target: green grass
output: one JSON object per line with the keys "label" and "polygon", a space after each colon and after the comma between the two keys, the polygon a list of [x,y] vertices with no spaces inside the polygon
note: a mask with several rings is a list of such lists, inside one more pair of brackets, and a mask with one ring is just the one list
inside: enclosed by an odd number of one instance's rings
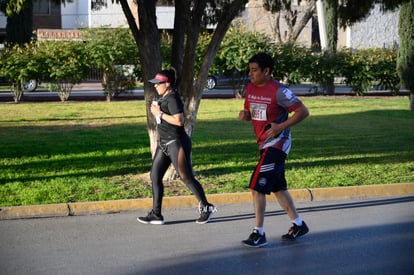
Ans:
{"label": "green grass", "polygon": [[[42,204],[151,197],[151,184],[145,180],[151,164],[144,101],[123,101],[125,102],[43,103],[0,104],[0,206]],[[409,101],[406,97],[373,98],[369,97],[306,97],[302,99],[310,110],[311,116],[300,124],[292,128],[293,146],[287,162],[286,173],[290,188],[344,186],[414,182],[414,112],[408,111]],[[202,100],[199,111],[193,141],[193,157],[194,169],[207,193],[246,192],[250,175],[258,159],[257,148],[251,125],[238,120],[238,113],[244,101],[232,99]],[[166,183],[166,195],[191,194],[181,182]]]}

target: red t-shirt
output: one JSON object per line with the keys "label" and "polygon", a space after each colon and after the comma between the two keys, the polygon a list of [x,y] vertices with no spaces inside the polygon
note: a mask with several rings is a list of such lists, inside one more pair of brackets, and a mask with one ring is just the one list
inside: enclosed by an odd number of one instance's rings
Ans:
{"label": "red t-shirt", "polygon": [[287,120],[289,113],[294,111],[302,105],[302,102],[285,86],[273,79],[271,79],[263,86],[259,87],[249,82],[246,87],[246,92],[244,105],[244,109],[250,111],[252,123],[259,147],[261,149],[268,147],[273,147],[283,151],[287,154],[289,153],[291,145],[290,129],[288,128],[284,129],[280,135],[274,138],[268,137],[265,133],[265,126],[271,122],[280,123]]}

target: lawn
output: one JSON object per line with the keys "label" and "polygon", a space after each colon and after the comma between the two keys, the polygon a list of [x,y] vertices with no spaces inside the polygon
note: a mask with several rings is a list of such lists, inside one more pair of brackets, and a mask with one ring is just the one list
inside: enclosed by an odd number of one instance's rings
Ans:
{"label": "lawn", "polygon": [[[0,206],[9,206],[151,197],[151,185],[146,179],[151,164],[144,101],[119,101],[115,102],[89,102],[0,104]],[[312,115],[300,124],[292,128],[293,140],[292,150],[287,161],[286,174],[290,188],[344,186],[414,182],[414,112],[409,111],[409,101],[407,97],[303,97]],[[208,193],[245,192],[252,170],[258,159],[257,147],[250,123],[238,121],[238,112],[242,107],[243,101],[239,99],[204,99],[200,107],[193,139],[193,156],[194,170]],[[166,195],[178,195],[189,194],[187,188],[179,182],[166,183]]]}

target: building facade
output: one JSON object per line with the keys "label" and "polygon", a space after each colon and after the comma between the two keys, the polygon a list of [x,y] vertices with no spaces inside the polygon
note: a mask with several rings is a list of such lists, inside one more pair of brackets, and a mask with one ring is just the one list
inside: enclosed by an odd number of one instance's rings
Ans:
{"label": "building facade", "polygon": [[[124,27],[129,27],[120,5],[108,0],[106,6],[99,9],[93,9],[92,0],[75,0],[75,2],[58,5],[50,0],[33,0],[34,6],[33,26],[35,31],[39,29],[67,30],[81,28],[88,28],[107,27],[111,28]],[[377,6],[364,21],[347,28],[344,30],[339,28],[338,39],[338,47],[362,48],[377,47],[391,47],[399,44],[398,29],[398,11],[383,13]],[[266,33],[271,36],[273,35],[273,29],[275,25],[275,16],[269,12],[265,11],[262,6],[262,0],[250,0],[242,16],[241,20],[247,28],[252,30]],[[175,7],[159,6],[156,10],[158,27],[161,29],[173,29]],[[315,31],[317,34],[317,14],[310,20],[300,35],[297,42],[309,46],[315,40]],[[7,19],[5,15],[0,13],[0,42],[4,41]],[[128,0],[131,10],[137,19],[137,8],[133,0]],[[281,19],[281,35],[284,35],[286,27]],[[298,8],[299,13],[301,9],[299,5]]]}
{"label": "building facade", "polygon": [[[399,44],[398,29],[398,19],[399,11],[391,12],[382,12],[377,4],[367,17],[362,21],[344,29],[338,28],[338,48],[347,47],[356,49],[378,47],[392,47]],[[263,0],[250,0],[247,6],[244,18],[246,25],[249,29],[263,32],[272,37],[274,24],[276,16],[265,10],[262,8]],[[317,32],[317,13],[306,26],[299,37],[297,42],[310,47],[315,35],[315,28]],[[299,12],[304,9],[301,5],[296,5],[295,8]],[[287,27],[283,25],[283,20],[280,20],[282,30]],[[282,13],[282,17],[285,15]],[[283,35],[283,31],[280,33]],[[304,5],[303,0],[302,5]]]}
{"label": "building facade", "polygon": [[[112,3],[112,1],[108,0],[106,6],[96,9],[93,8],[91,0],[76,0],[71,3],[61,4],[56,4],[50,0],[33,0],[34,7],[33,16],[33,28],[35,32],[40,29],[55,30],[68,30],[82,28],[95,28],[104,27],[111,28],[128,27],[128,24],[120,4]],[[160,29],[172,29],[174,20],[174,7],[157,7],[157,22]],[[0,42],[4,41],[6,30],[7,18],[4,14],[0,12]],[[133,0],[128,0],[133,16],[137,19],[137,8]]]}

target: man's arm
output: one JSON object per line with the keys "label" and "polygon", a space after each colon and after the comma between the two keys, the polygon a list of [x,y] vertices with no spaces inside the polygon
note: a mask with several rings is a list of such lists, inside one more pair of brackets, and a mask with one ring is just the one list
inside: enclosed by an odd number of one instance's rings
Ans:
{"label": "man's arm", "polygon": [[307,117],[309,116],[309,112],[306,106],[302,104],[300,107],[295,110],[293,115],[291,116],[285,121],[279,124],[271,122],[271,127],[266,133],[270,136],[276,136],[286,128],[287,128],[299,123]]}

